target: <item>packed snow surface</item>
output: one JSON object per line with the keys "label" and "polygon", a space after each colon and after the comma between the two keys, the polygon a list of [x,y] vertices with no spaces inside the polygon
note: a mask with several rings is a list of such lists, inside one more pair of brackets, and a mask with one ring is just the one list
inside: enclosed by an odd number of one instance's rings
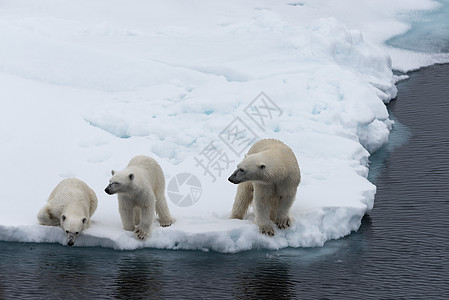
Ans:
{"label": "packed snow surface", "polygon": [[[396,96],[396,78],[391,69],[407,70],[442,60],[441,56],[397,49],[383,45],[386,40],[409,29],[410,18],[422,10],[437,9],[438,3],[431,1],[388,0],[372,1],[345,0],[341,1],[308,0],[300,1],[122,1],[69,1],[51,0],[41,1],[7,0],[0,3],[0,87],[1,111],[0,124],[2,180],[0,195],[0,240],[8,241],[66,243],[61,228],[38,225],[36,216],[52,190],[63,178],[76,177],[86,182],[97,194],[99,203],[91,225],[76,241],[76,246],[99,246],[120,249],[152,248],[213,250],[227,253],[260,248],[269,249],[322,246],[327,240],[340,238],[359,228],[362,216],[373,208],[376,187],[367,180],[370,154],[387,142],[392,125],[385,104]],[[227,179],[253,142],[262,138],[277,138],[290,146],[296,155],[301,169],[302,180],[291,212],[294,222],[288,230],[277,230],[274,238],[259,234],[252,210],[244,221],[229,219],[236,189]],[[159,162],[165,173],[169,208],[177,222],[165,229],[155,222],[151,239],[143,242],[135,239],[132,233],[123,230],[115,197],[104,193],[111,171],[123,169],[132,157],[142,154],[151,156]]]}

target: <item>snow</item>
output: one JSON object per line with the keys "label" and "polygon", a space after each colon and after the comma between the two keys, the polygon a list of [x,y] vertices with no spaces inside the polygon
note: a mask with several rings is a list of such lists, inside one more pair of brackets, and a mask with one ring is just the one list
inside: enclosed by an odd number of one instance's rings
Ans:
{"label": "snow", "polygon": [[[2,1],[0,15],[0,97],[2,106],[0,124],[2,180],[4,188],[0,192],[0,241],[65,243],[65,238],[61,228],[38,225],[36,216],[53,188],[65,177],[76,177],[86,182],[97,193],[99,204],[91,225],[76,241],[76,246],[99,246],[119,249],[154,248],[208,250],[230,253],[259,248],[272,249],[322,246],[328,240],[341,238],[358,229],[363,215],[373,209],[376,187],[367,180],[370,154],[387,142],[392,125],[385,104],[396,96],[395,82],[405,77],[393,76],[392,68],[404,71],[447,60],[444,53],[420,53],[388,46],[385,41],[408,30],[412,21],[419,18],[420,11],[436,9],[439,4],[433,1],[385,0],[375,1],[244,1],[122,1],[38,1]],[[252,211],[244,221],[228,219],[237,187],[226,180],[250,146],[249,142],[268,137],[282,140],[294,150],[300,164],[302,179],[291,213],[295,221],[288,230],[277,230],[274,238],[259,234]],[[151,239],[141,242],[122,229],[115,196],[104,193],[112,169],[123,169],[132,157],[140,154],[149,155],[160,162],[166,177],[166,196],[175,224],[164,229],[155,223]],[[174,192],[171,181],[183,172],[195,176],[200,184],[190,182],[196,192],[176,205],[169,197],[190,194],[185,184]],[[265,116],[256,115],[258,108]]]}

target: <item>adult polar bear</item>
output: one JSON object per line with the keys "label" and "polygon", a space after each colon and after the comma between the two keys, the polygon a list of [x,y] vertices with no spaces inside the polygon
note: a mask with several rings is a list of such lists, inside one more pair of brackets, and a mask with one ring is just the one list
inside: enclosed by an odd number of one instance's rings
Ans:
{"label": "adult polar bear", "polygon": [[270,219],[274,221],[278,228],[282,229],[289,228],[291,221],[289,214],[290,209],[295,199],[297,188],[301,180],[300,171],[297,160],[292,150],[281,141],[274,139],[264,139],[257,142],[252,146],[243,160],[234,172],[228,179],[231,183],[239,184],[237,190],[231,216],[231,218],[239,219],[243,219],[251,202],[254,202],[254,206],[255,220],[260,232],[270,236],[274,236],[274,230],[271,224]]}
{"label": "adult polar bear", "polygon": [[40,225],[61,226],[66,234],[68,246],[73,246],[76,238],[84,229],[90,227],[90,219],[97,207],[97,198],[95,193],[87,184],[80,180],[75,178],[66,178],[59,183],[53,190],[50,195],[47,203],[39,212],[37,217]]}
{"label": "adult polar bear", "polygon": [[163,172],[158,163],[150,157],[141,155],[135,157],[131,160],[126,168],[118,172],[112,171],[112,176],[105,190],[108,195],[118,194],[119,211],[124,229],[128,231],[134,231],[135,237],[140,240],[144,240],[150,237],[151,233],[151,227],[154,220],[155,212],[158,214],[160,225],[164,227],[171,225],[174,221],[170,214],[168,206],[165,197],[165,180]]}

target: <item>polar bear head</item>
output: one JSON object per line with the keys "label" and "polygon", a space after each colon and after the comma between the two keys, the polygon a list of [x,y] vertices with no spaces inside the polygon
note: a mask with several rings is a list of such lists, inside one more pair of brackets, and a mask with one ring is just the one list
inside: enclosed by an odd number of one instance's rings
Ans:
{"label": "polar bear head", "polygon": [[67,243],[69,246],[73,246],[78,235],[84,230],[88,220],[87,217],[71,216],[68,213],[67,215],[63,214],[60,221],[61,222],[61,226],[63,229],[66,235],[67,239]]}
{"label": "polar bear head", "polygon": [[268,158],[261,153],[252,154],[246,155],[243,161],[238,164],[237,168],[234,172],[228,179],[231,183],[238,184],[247,181],[260,181],[265,182],[269,181],[271,170],[270,162]]}
{"label": "polar bear head", "polygon": [[110,195],[112,195],[118,193],[124,193],[130,191],[132,188],[133,182],[135,178],[135,177],[134,173],[126,169],[121,171],[117,172],[113,170],[111,171],[112,177],[109,181],[109,185],[105,188],[105,192]]}

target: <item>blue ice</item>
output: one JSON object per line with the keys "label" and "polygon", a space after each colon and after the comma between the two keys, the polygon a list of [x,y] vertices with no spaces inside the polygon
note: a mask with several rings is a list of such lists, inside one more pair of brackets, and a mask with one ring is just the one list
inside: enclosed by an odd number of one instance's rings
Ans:
{"label": "blue ice", "polygon": [[387,45],[408,50],[430,53],[445,53],[449,52],[449,0],[439,0],[440,6],[434,10],[423,12],[422,17],[418,18],[414,21],[412,21],[410,30],[404,34],[392,38],[386,42]]}

